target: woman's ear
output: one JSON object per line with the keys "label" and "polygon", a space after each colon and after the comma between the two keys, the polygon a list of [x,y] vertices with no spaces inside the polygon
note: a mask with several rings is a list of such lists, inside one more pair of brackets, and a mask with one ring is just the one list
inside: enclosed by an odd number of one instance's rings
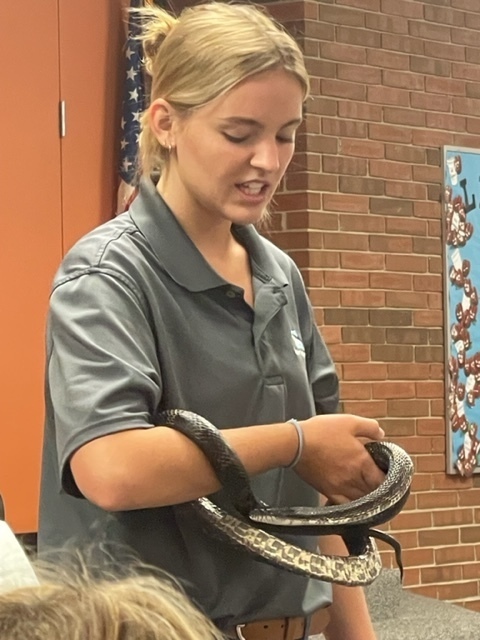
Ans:
{"label": "woman's ear", "polygon": [[172,138],[172,130],[174,122],[175,111],[168,101],[161,98],[158,98],[151,103],[149,107],[149,124],[152,131],[160,144],[164,147],[168,148],[174,146],[174,141]]}

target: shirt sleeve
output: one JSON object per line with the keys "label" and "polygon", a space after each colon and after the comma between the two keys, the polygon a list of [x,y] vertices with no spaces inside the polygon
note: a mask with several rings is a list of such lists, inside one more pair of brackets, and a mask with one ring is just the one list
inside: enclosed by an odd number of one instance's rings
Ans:
{"label": "shirt sleeve", "polygon": [[64,488],[71,493],[77,493],[69,468],[68,461],[74,451],[92,439],[130,428],[145,428],[153,426],[152,419],[159,404],[162,393],[162,384],[153,331],[149,324],[147,308],[141,297],[120,274],[116,276],[103,273],[89,273],[69,280],[58,286],[52,294],[48,325],[47,387],[54,414],[59,466]]}
{"label": "shirt sleeve", "polygon": [[337,373],[329,351],[316,324],[313,310],[301,275],[293,261],[292,281],[299,319],[300,328],[306,352],[306,358],[308,374],[313,393],[316,410],[317,414],[338,413],[339,395],[339,382]]}

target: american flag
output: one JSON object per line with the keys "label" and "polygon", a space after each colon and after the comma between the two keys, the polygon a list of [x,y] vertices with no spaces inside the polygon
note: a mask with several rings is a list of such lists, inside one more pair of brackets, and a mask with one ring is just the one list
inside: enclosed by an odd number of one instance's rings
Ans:
{"label": "american flag", "polygon": [[[117,214],[125,210],[137,185],[138,177],[138,143],[140,132],[140,118],[145,108],[145,86],[142,65],[142,48],[141,43],[137,38],[141,31],[139,17],[134,14],[130,14],[129,19],[125,50],[125,68],[124,91],[122,108],[119,173],[121,180],[118,197]],[[135,8],[143,6],[143,0],[131,0],[130,7]]]}

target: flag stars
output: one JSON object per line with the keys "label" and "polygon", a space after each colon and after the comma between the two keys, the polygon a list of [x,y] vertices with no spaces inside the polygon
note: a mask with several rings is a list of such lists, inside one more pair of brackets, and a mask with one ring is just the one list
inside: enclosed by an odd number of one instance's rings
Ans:
{"label": "flag stars", "polygon": [[134,81],[135,77],[136,76],[138,72],[132,67],[128,69],[126,74],[127,78],[128,79]]}
{"label": "flag stars", "polygon": [[122,163],[122,165],[121,165],[124,172],[127,173],[133,164],[128,158],[125,158]]}
{"label": "flag stars", "polygon": [[139,97],[138,91],[136,87],[133,91],[129,91],[130,100],[138,101]]}

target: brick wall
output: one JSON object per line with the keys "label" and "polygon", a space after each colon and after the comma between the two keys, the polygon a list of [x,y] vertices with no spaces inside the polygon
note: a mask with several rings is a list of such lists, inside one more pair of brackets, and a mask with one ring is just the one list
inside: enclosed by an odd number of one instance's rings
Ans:
{"label": "brick wall", "polygon": [[[379,419],[389,438],[405,447],[414,459],[416,470],[412,494],[405,510],[388,527],[403,545],[406,570],[405,584],[411,590],[480,610],[480,479],[464,479],[445,474],[444,370],[442,268],[441,147],[447,143],[480,148],[480,0],[314,0],[264,1],[270,12],[294,33],[305,52],[312,81],[312,99],[308,102],[306,122],[298,140],[297,153],[278,197],[271,233],[273,240],[292,255],[303,272],[321,329],[338,367],[344,411]],[[391,552],[383,551],[384,564],[392,564]]]}

